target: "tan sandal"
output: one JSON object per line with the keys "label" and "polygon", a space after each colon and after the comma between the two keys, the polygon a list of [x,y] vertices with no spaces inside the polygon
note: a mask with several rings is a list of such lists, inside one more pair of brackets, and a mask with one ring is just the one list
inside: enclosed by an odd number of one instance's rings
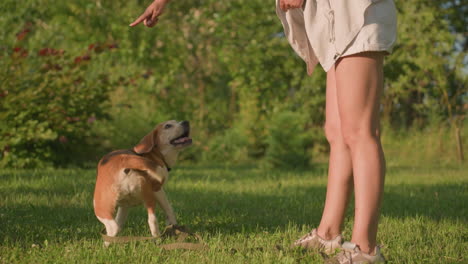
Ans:
{"label": "tan sandal", "polygon": [[330,254],[334,253],[336,249],[340,248],[343,240],[341,234],[332,239],[328,240],[321,238],[317,233],[317,229],[313,229],[311,232],[305,235],[293,243],[293,247],[300,247],[304,248],[308,250],[314,250],[320,252],[327,253],[325,254]]}
{"label": "tan sandal", "polygon": [[344,242],[342,245],[342,251],[335,256],[330,258],[325,261],[326,264],[364,264],[385,263],[385,260],[383,256],[380,251],[380,248],[377,246],[374,251],[376,253],[373,255],[362,252],[359,247],[355,244],[350,242]]}

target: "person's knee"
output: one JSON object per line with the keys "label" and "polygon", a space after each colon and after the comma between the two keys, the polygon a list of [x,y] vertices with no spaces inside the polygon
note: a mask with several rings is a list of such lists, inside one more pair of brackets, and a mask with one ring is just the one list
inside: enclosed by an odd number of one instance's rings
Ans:
{"label": "person's knee", "polygon": [[378,130],[370,128],[366,126],[362,126],[355,123],[341,123],[341,132],[343,139],[344,143],[351,149],[352,149],[358,144],[362,142],[367,142],[375,140],[378,136]]}
{"label": "person's knee", "polygon": [[330,145],[338,144],[342,144],[343,142],[343,137],[341,132],[341,128],[339,124],[338,123],[330,122],[326,122],[324,126],[324,130],[325,134],[327,140]]}

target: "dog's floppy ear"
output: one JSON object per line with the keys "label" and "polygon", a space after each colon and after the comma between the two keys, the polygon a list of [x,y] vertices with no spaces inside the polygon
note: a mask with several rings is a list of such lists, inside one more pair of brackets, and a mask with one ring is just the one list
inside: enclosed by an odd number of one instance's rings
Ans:
{"label": "dog's floppy ear", "polygon": [[156,144],[155,138],[157,131],[158,130],[153,130],[142,139],[133,149],[137,154],[142,154],[150,152]]}

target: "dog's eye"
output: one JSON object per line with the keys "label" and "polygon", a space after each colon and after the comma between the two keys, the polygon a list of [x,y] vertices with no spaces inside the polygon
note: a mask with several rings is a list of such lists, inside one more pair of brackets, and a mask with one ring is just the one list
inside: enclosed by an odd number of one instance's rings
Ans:
{"label": "dog's eye", "polygon": [[172,127],[172,125],[171,124],[167,124],[163,127],[166,129],[168,129]]}

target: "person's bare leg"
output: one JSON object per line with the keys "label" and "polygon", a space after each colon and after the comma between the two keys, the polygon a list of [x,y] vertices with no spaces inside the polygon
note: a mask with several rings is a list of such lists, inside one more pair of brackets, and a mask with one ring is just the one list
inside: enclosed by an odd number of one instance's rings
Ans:
{"label": "person's bare leg", "polygon": [[385,162],[379,136],[379,101],[383,88],[383,53],[373,52],[368,52],[345,57],[339,60],[335,65],[339,115],[341,119],[341,127],[343,138],[351,153],[355,195],[355,217],[351,242],[357,244],[363,252],[370,253],[375,249],[380,206],[383,190],[385,166]]}
{"label": "person's bare leg", "polygon": [[330,151],[327,190],[325,205],[320,224],[317,230],[317,234],[321,237],[328,240],[332,239],[341,233],[341,229],[349,197],[350,192],[352,188],[352,170],[351,155],[349,150],[345,143],[341,131],[340,118],[339,114],[336,87],[335,70],[334,67],[327,72],[326,105],[326,114],[325,133],[330,146]]}

